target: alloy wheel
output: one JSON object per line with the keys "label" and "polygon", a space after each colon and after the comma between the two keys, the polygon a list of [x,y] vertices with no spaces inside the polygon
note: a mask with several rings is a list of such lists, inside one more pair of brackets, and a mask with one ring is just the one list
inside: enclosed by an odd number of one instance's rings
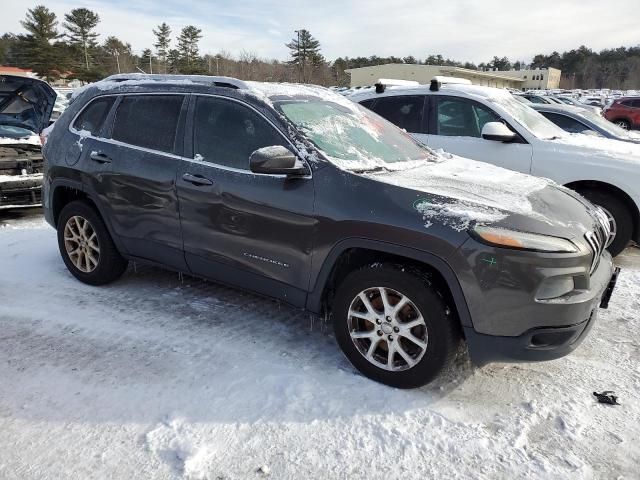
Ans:
{"label": "alloy wheel", "polygon": [[348,327],[351,339],[358,350],[368,361],[377,367],[390,371],[401,371],[410,369],[420,362],[427,349],[428,341],[428,333],[425,321],[420,311],[408,297],[397,291],[386,287],[373,287],[362,291],[352,300],[348,313]]}
{"label": "alloy wheel", "polygon": [[81,216],[76,215],[69,218],[66,223],[64,229],[64,243],[66,252],[69,258],[76,268],[84,273],[91,273],[97,268],[100,258],[100,248],[96,232],[90,222]]}

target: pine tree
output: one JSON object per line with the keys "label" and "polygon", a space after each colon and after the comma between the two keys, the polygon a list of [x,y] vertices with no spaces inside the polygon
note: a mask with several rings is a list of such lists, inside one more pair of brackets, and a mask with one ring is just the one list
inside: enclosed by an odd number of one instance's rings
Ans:
{"label": "pine tree", "polygon": [[153,61],[152,53],[151,49],[148,48],[143,50],[141,58],[141,63],[140,68],[143,70],[148,70],[148,73],[153,73],[152,61]]}
{"label": "pine tree", "polygon": [[40,5],[28,10],[24,21],[20,22],[27,32],[27,35],[21,35],[18,39],[24,65],[29,67],[40,76],[46,79],[51,79],[56,78],[60,75],[58,69],[61,62],[58,46],[52,43],[61,36],[57,30],[57,23],[56,15],[44,6]]}
{"label": "pine tree", "polygon": [[157,39],[156,43],[153,44],[156,49],[157,57],[160,58],[164,67],[164,73],[167,73],[167,57],[169,52],[170,44],[170,40],[171,28],[164,22],[158,26],[158,30],[154,29],[153,32]]}
{"label": "pine tree", "polygon": [[290,54],[292,59],[289,63],[297,66],[299,74],[299,81],[306,83],[309,79],[309,74],[307,66],[317,63],[322,57],[320,53],[320,43],[311,34],[307,29],[302,29],[297,32],[297,37],[294,37],[291,42],[284,45],[291,50]]}
{"label": "pine tree", "polygon": [[167,53],[167,69],[169,73],[180,73],[180,52],[176,49],[170,49]]}
{"label": "pine tree", "polygon": [[116,37],[114,36],[109,36],[105,41],[101,49],[104,55],[103,62],[107,64],[108,71],[118,73],[131,71],[133,66],[132,61],[132,53],[130,44],[126,44]]}
{"label": "pine tree", "polygon": [[89,61],[89,50],[93,49],[97,46],[96,39],[98,35],[94,30],[99,22],[99,15],[85,8],[78,8],[65,15],[65,21],[64,26],[69,32],[68,36],[71,44],[83,50],[86,70],[89,70],[90,66]]}
{"label": "pine tree", "polygon": [[199,50],[198,45],[199,41],[202,37],[201,29],[191,25],[188,25],[181,30],[181,34],[178,38],[178,49],[181,62],[186,69],[185,73],[190,73],[187,71],[192,69],[194,65],[198,60]]}

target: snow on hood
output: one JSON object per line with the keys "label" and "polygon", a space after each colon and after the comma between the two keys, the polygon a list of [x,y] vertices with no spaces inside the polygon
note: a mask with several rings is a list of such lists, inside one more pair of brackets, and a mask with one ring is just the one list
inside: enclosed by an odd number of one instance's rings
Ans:
{"label": "snow on hood", "polygon": [[[536,218],[547,223],[552,222],[535,209],[530,199],[535,193],[555,184],[549,180],[531,176],[457,156],[436,152],[441,161],[425,163],[422,167],[391,172],[365,174],[368,178],[438,196],[435,198],[428,196],[417,198],[413,207],[422,214],[428,228],[434,219],[458,231],[466,230],[473,221],[484,223],[496,222],[514,214],[518,214]],[[446,197],[445,201],[437,197]]]}
{"label": "snow on hood", "polygon": [[[585,155],[621,159],[628,161],[640,163],[640,144],[633,143],[581,134],[567,134],[550,141],[551,144],[556,144],[560,146],[578,147],[578,151]],[[572,152],[576,149],[572,147]]]}

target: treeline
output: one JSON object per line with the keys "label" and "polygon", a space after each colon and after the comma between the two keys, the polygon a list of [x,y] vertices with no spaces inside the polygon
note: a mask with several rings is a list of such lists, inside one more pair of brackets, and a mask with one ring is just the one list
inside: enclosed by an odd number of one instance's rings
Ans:
{"label": "treeline", "polygon": [[542,68],[550,67],[562,69],[561,88],[600,88],[623,89],[640,89],[640,46],[627,48],[623,47],[596,52],[582,45],[578,48],[562,53],[554,52],[550,55],[540,54],[533,58],[532,66]]}
{"label": "treeline", "polygon": [[111,74],[135,72],[157,73],[206,74],[233,76],[247,80],[307,82],[329,85],[335,83],[331,65],[320,53],[320,44],[307,30],[300,30],[297,35],[287,46],[291,52],[291,60],[286,62],[260,59],[255,53],[243,51],[236,57],[223,50],[214,55],[200,53],[199,43],[202,37],[202,30],[192,25],[184,26],[175,36],[170,25],[163,23],[153,30],[155,42],[139,54],[133,51],[131,44],[114,36],[109,36],[100,44],[96,30],[101,18],[98,13],[85,8],[72,9],[61,22],[53,11],[41,5],[27,11],[25,18],[21,23],[25,30],[25,34],[4,33],[0,38],[0,64],[32,69],[39,76],[50,81],[61,77],[89,82],[95,81]]}
{"label": "treeline", "polygon": [[101,18],[98,13],[85,8],[76,8],[67,13],[60,19],[44,5],[27,10],[22,24],[26,34],[6,33],[0,37],[0,64],[30,68],[42,78],[55,80],[61,77],[89,82],[116,73],[139,72],[226,75],[248,80],[303,82],[324,85],[350,85],[346,69],[391,63],[420,64],[454,66],[477,70],[501,70],[554,67],[562,70],[561,88],[595,88],[640,89],[640,47],[623,47],[595,52],[584,46],[568,52],[536,55],[531,64],[496,56],[486,62],[478,63],[462,62],[435,54],[419,59],[413,56],[399,57],[340,57],[332,62],[325,59],[321,52],[320,42],[302,28],[285,47],[289,50],[289,60],[285,61],[261,59],[254,52],[242,51],[236,57],[223,49],[215,54],[201,54],[199,45],[203,31],[194,25],[188,25],[176,32],[165,22],[153,29],[155,42],[138,54],[125,40],[110,35],[100,44],[96,30]]}

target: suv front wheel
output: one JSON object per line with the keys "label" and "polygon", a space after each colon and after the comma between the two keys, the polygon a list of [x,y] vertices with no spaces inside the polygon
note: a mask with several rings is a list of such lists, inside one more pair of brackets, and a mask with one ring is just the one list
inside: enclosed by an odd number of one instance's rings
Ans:
{"label": "suv front wheel", "polygon": [[342,282],[334,299],[332,311],[335,335],[338,343],[346,356],[355,367],[366,376],[376,381],[398,388],[415,388],[429,383],[451,362],[456,353],[460,337],[443,299],[420,272],[412,272],[392,265],[369,266],[351,273]]}
{"label": "suv front wheel", "polygon": [[128,262],[118,252],[100,216],[90,204],[80,199],[69,203],[63,208],[57,223],[57,233],[59,249],[64,262],[68,269],[76,278],[85,283],[93,285],[102,285],[113,281],[121,276],[126,269]]}
{"label": "suv front wheel", "polygon": [[596,190],[585,190],[580,192],[582,195],[594,204],[602,208],[609,219],[610,226],[613,237],[612,243],[607,248],[610,253],[614,257],[622,253],[631,241],[633,234],[633,217],[627,206],[617,197],[607,192]]}

